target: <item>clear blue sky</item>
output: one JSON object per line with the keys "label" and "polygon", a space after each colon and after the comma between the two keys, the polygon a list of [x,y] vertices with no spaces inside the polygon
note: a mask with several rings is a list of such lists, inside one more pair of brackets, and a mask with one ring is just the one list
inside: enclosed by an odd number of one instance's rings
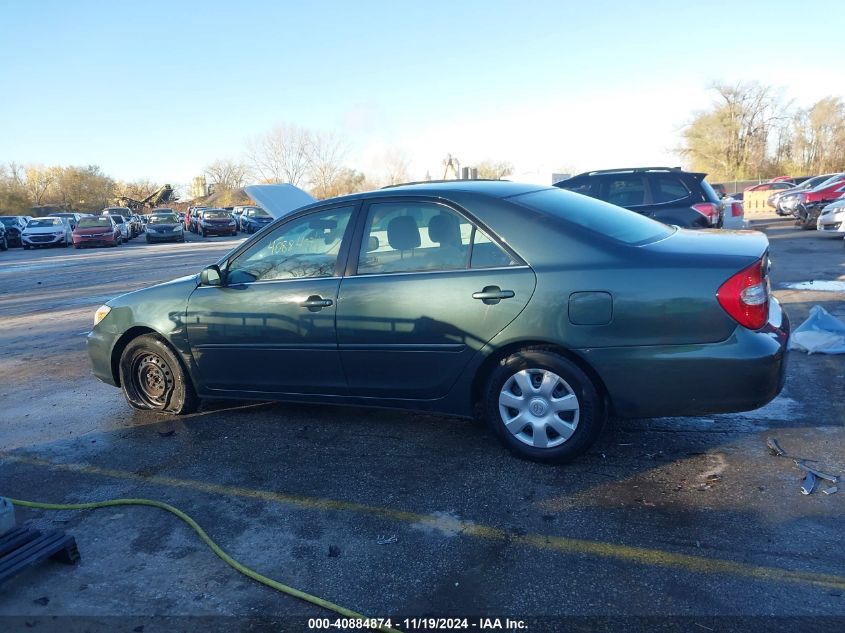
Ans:
{"label": "clear blue sky", "polygon": [[288,2],[0,0],[0,161],[53,164],[97,164],[112,177],[183,183],[216,158],[240,157],[246,138],[285,122],[341,133],[348,141],[350,165],[377,170],[380,153],[394,147],[408,154],[418,178],[428,169],[436,177],[440,159],[450,152],[467,164],[486,158],[511,159],[520,174],[545,180],[552,168],[587,169],[635,163],[679,162],[672,154],[680,127],[712,98],[705,89],[712,80],[754,80],[782,87],[786,96],[803,105],[828,94],[845,94],[845,2],[599,2],[345,1]]}

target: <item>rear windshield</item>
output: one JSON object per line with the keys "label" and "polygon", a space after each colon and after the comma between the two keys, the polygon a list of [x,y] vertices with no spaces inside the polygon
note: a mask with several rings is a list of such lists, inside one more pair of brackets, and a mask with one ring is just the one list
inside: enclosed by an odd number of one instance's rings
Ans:
{"label": "rear windshield", "polygon": [[205,211],[202,216],[206,219],[231,219],[230,214],[226,211]]}
{"label": "rear windshield", "polygon": [[543,212],[579,226],[591,232],[599,234],[625,244],[636,245],[652,242],[666,237],[675,232],[673,228],[632,211],[589,197],[555,188],[510,197],[509,200],[533,210]]}
{"label": "rear windshield", "polygon": [[62,226],[63,224],[62,220],[57,218],[47,218],[45,219],[38,219],[30,220],[28,224],[28,228],[39,228],[55,226]]}
{"label": "rear windshield", "polygon": [[77,228],[109,228],[113,225],[111,223],[108,219],[98,218],[84,218],[79,221]]}

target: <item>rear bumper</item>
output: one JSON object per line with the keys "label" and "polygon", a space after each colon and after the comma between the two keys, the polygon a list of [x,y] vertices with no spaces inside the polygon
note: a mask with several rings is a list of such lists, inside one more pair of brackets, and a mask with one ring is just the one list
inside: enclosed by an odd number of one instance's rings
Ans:
{"label": "rear bumper", "polygon": [[616,415],[623,417],[689,416],[748,411],[764,406],[779,394],[784,386],[790,322],[777,301],[772,299],[769,324],[757,332],[738,326],[732,335],[724,341],[712,344],[612,348],[580,350],[580,354],[597,372],[606,386]]}

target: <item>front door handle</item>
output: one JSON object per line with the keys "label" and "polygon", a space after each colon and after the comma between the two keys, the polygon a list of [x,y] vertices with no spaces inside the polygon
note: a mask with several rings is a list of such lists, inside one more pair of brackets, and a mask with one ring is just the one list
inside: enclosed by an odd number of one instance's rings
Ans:
{"label": "front door handle", "polygon": [[493,286],[487,286],[482,289],[482,291],[473,293],[471,298],[475,299],[482,300],[485,305],[494,305],[500,302],[500,300],[516,296],[513,290],[503,290],[498,286]]}
{"label": "front door handle", "polygon": [[332,306],[334,302],[330,299],[324,299],[318,295],[313,295],[308,297],[305,301],[299,303],[299,306],[308,308],[312,312],[320,311],[322,308]]}

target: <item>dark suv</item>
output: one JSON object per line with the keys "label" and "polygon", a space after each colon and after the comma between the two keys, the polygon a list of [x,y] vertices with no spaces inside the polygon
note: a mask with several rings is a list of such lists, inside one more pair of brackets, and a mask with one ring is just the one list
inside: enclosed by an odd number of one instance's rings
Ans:
{"label": "dark suv", "polygon": [[704,179],[706,174],[683,171],[679,168],[659,167],[635,168],[606,170],[586,172],[556,183],[557,187],[599,199],[636,212],[664,223],[687,228],[710,228],[723,226],[724,205],[714,190]]}

